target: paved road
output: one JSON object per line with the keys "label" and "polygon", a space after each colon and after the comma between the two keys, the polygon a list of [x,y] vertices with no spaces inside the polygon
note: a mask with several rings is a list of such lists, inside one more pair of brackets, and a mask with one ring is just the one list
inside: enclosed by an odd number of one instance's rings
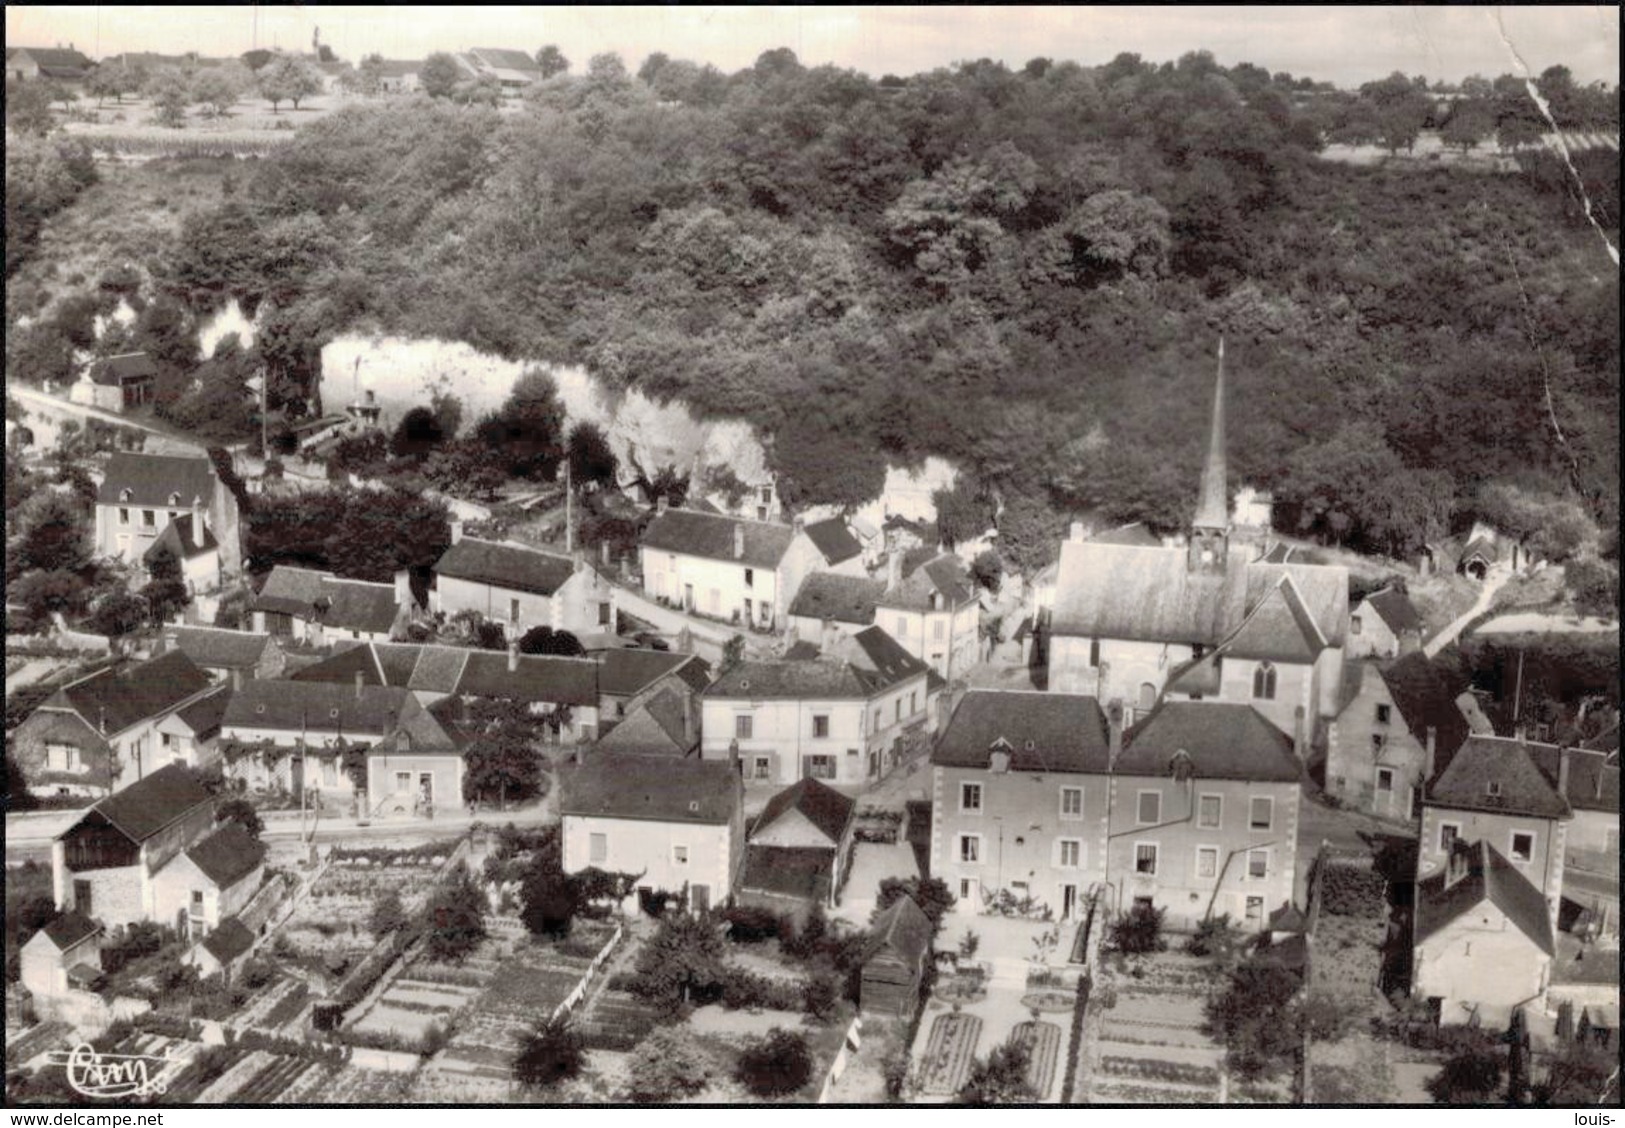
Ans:
{"label": "paved road", "polygon": [[1431,659],[1457,638],[1461,632],[1472,619],[1490,607],[1496,593],[1511,577],[1511,573],[1503,567],[1498,566],[1493,568],[1483,583],[1479,597],[1472,607],[1442,629],[1423,646],[1423,653]]}

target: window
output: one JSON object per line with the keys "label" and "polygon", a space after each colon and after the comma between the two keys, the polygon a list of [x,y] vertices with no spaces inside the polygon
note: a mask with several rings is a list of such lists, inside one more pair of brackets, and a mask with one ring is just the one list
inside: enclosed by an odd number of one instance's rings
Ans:
{"label": "window", "polygon": [[1138,793],[1137,806],[1137,822],[1141,825],[1151,825],[1160,822],[1160,809],[1161,795],[1160,791],[1142,791]]}
{"label": "window", "polygon": [[1391,706],[1387,704],[1377,704],[1375,707],[1375,718],[1378,724],[1388,724],[1391,720]]}
{"label": "window", "polygon": [[1216,877],[1218,862],[1218,848],[1209,846],[1197,847],[1196,860],[1196,877],[1210,879]]}
{"label": "window", "polygon": [[607,860],[607,835],[603,833],[589,833],[589,863],[595,865],[604,864]]}
{"label": "window", "polygon": [[836,757],[831,755],[814,755],[807,757],[807,776],[816,779],[836,779]]}
{"label": "window", "polygon": [[902,718],[902,701],[900,697],[894,702],[894,720],[900,722]]}
{"label": "window", "polygon": [[1135,870],[1136,874],[1155,875],[1158,871],[1158,845],[1153,843],[1137,843],[1135,847]]}
{"label": "window", "polygon": [[1460,838],[1460,825],[1453,823],[1440,823],[1439,850],[1446,853],[1450,852],[1454,843]]}
{"label": "window", "polygon": [[1266,797],[1256,797],[1251,800],[1250,809],[1249,828],[1256,830],[1270,830],[1273,822],[1273,799]]}
{"label": "window", "polygon": [[813,738],[826,739],[829,737],[829,719],[828,715],[814,715],[812,719],[813,723]]}
{"label": "window", "polygon": [[1380,755],[1386,746],[1386,734],[1376,733],[1371,736],[1372,751],[1374,755]]}
{"label": "window", "polygon": [[897,629],[897,636],[901,639],[905,635],[907,628],[907,621],[905,617],[899,616],[896,621]]}
{"label": "window", "polygon": [[917,700],[917,692],[911,692],[909,702],[909,710],[911,716],[918,711]]}
{"label": "window", "polygon": [[1059,852],[1059,866],[1063,868],[1078,868],[1081,864],[1081,841],[1073,839],[1063,839],[1058,842]]}
{"label": "window", "polygon": [[750,568],[743,569],[744,581],[744,586],[749,587],[753,587],[754,577],[754,569]]}
{"label": "window", "polygon": [[975,864],[980,862],[980,852],[981,835],[963,834],[959,836],[959,859],[961,863]]}
{"label": "window", "polygon": [[607,625],[611,623],[612,607],[611,603],[605,602],[599,603],[599,612],[598,619],[599,625]]}
{"label": "window", "polygon": [[133,490],[129,488],[123,488],[120,493],[120,500],[123,502],[130,502],[133,498]]}
{"label": "window", "polygon": [[1362,624],[1361,617],[1357,615],[1351,617],[1350,624],[1350,633],[1354,635],[1359,635],[1362,631]]}
{"label": "window", "polygon": [[1269,851],[1262,849],[1250,850],[1248,856],[1248,877],[1254,879],[1262,879],[1268,877],[1268,861]]}
{"label": "window", "polygon": [[960,803],[960,810],[963,812],[980,813],[982,809],[982,784],[966,782],[961,784]]}
{"label": "window", "polygon": [[510,599],[509,614],[509,618],[510,622],[517,622],[520,614],[520,600],[516,598]]}
{"label": "window", "polygon": [[63,743],[46,743],[46,766],[48,770],[67,772],[81,772],[84,766],[80,758],[80,750],[75,746]]}
{"label": "window", "polygon": [[754,778],[761,780],[770,779],[771,762],[769,757],[756,757],[754,764]]}
{"label": "window", "polygon": [[1222,821],[1222,797],[1218,795],[1201,795],[1199,803],[1198,826],[1204,828],[1220,828]]}
{"label": "window", "polygon": [[156,524],[154,510],[147,509],[142,511],[142,524],[143,528],[154,528]]}
{"label": "window", "polygon": [[687,865],[689,861],[689,848],[685,845],[673,845],[673,863],[677,865]]}
{"label": "window", "polygon": [[1486,786],[1486,791],[1488,796],[1494,798],[1499,798],[1502,794],[1502,787],[1499,781],[1489,781]]}
{"label": "window", "polygon": [[973,897],[975,890],[975,884],[973,879],[969,878],[961,878],[959,884],[959,898],[962,900],[968,900]]}
{"label": "window", "polygon": [[1254,673],[1253,684],[1253,698],[1271,700],[1275,698],[1277,681],[1275,668],[1267,661],[1261,663]]}
{"label": "window", "polygon": [[395,788],[395,793],[398,794],[408,793],[411,789],[411,772],[394,772]]}
{"label": "window", "polygon": [[195,889],[190,891],[191,914],[198,917],[204,913],[204,891]]}
{"label": "window", "polygon": [[1062,787],[1060,801],[1060,817],[1064,819],[1077,819],[1083,817],[1083,789],[1079,787]]}
{"label": "window", "polygon": [[118,511],[118,516],[119,524],[123,526],[127,526],[131,523],[130,512],[129,508],[121,507]]}
{"label": "window", "polygon": [[882,712],[881,708],[877,707],[874,713],[874,720],[873,731],[877,732],[881,729],[883,724],[882,719]]}
{"label": "window", "polygon": [[751,739],[753,735],[753,716],[746,714],[741,714],[735,716],[735,738],[740,739]]}
{"label": "window", "polygon": [[1380,768],[1376,774],[1376,790],[1380,793],[1392,793],[1394,784],[1394,774],[1392,769]]}
{"label": "window", "polygon": [[1254,924],[1262,923],[1264,898],[1251,896],[1246,898],[1245,909],[1245,921]]}
{"label": "window", "polygon": [[940,641],[944,639],[946,634],[946,622],[939,618],[933,621],[933,640]]}
{"label": "window", "polygon": [[1089,656],[1089,667],[1097,667],[1100,665],[1100,643],[1098,639],[1093,639],[1090,641]]}
{"label": "window", "polygon": [[718,616],[721,612],[721,593],[719,588],[709,589],[709,605],[710,613]]}
{"label": "window", "polygon": [[1533,855],[1535,837],[1533,833],[1527,832],[1513,832],[1510,841],[1510,859],[1516,862],[1526,862],[1531,860]]}
{"label": "window", "polygon": [[1156,706],[1157,688],[1153,683],[1145,682],[1140,685],[1136,704],[1137,709],[1142,712],[1148,712]]}

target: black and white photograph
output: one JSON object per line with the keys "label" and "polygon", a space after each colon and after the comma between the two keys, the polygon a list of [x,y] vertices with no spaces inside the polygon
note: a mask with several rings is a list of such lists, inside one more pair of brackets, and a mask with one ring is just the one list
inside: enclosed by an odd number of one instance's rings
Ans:
{"label": "black and white photograph", "polygon": [[1526,1108],[1602,1125],[1620,1093],[1620,14],[1615,6],[82,6],[5,7],[5,1103],[146,1128],[195,1106],[298,1110],[334,1125],[346,1109],[688,1108],[992,1106],[1211,1109]]}

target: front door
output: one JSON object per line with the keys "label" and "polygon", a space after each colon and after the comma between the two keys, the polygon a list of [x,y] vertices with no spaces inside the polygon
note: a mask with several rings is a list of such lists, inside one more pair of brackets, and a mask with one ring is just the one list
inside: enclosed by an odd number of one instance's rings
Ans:
{"label": "front door", "polygon": [[74,907],[76,912],[87,917],[92,916],[92,886],[89,880],[77,879],[73,881]]}
{"label": "front door", "polygon": [[1077,904],[1077,884],[1067,883],[1062,886],[1062,919],[1067,922],[1073,918]]}
{"label": "front door", "polygon": [[709,910],[710,904],[708,884],[693,884],[691,888],[691,908],[696,913],[703,913]]}
{"label": "front door", "polygon": [[418,777],[419,787],[419,800],[422,806],[426,811],[432,807],[433,799],[433,774],[429,772],[421,772]]}
{"label": "front door", "polygon": [[685,610],[692,610],[694,606],[693,589],[692,584],[684,584],[683,589],[683,606]]}

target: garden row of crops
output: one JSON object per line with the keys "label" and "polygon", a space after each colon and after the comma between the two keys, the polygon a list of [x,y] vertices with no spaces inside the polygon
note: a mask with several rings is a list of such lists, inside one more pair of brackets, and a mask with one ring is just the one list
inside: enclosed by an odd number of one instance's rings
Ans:
{"label": "garden row of crops", "polygon": [[1029,1055],[1027,1078],[1029,1084],[1041,1099],[1049,1094],[1054,1081],[1061,1040],[1061,1028],[1052,1022],[1021,1022],[1013,1030],[1009,1040],[1011,1045],[1025,1046]]}
{"label": "garden row of crops", "polygon": [[69,134],[74,140],[81,141],[96,152],[124,158],[156,158],[255,157],[265,155],[292,140],[293,134],[257,134],[246,136],[213,135],[195,136],[172,130],[156,128],[137,132],[102,133],[73,131]]}
{"label": "garden row of crops", "polygon": [[1100,1058],[1098,1068],[1101,1073],[1164,1083],[1217,1087],[1220,1074],[1216,1068],[1154,1058],[1128,1057],[1110,1055]]}
{"label": "garden row of crops", "polygon": [[982,1028],[982,1021],[978,1016],[962,1013],[948,1013],[937,1017],[933,1023],[922,1063],[921,1087],[925,1093],[936,1095],[955,1095],[962,1089],[969,1075],[977,1042]]}

